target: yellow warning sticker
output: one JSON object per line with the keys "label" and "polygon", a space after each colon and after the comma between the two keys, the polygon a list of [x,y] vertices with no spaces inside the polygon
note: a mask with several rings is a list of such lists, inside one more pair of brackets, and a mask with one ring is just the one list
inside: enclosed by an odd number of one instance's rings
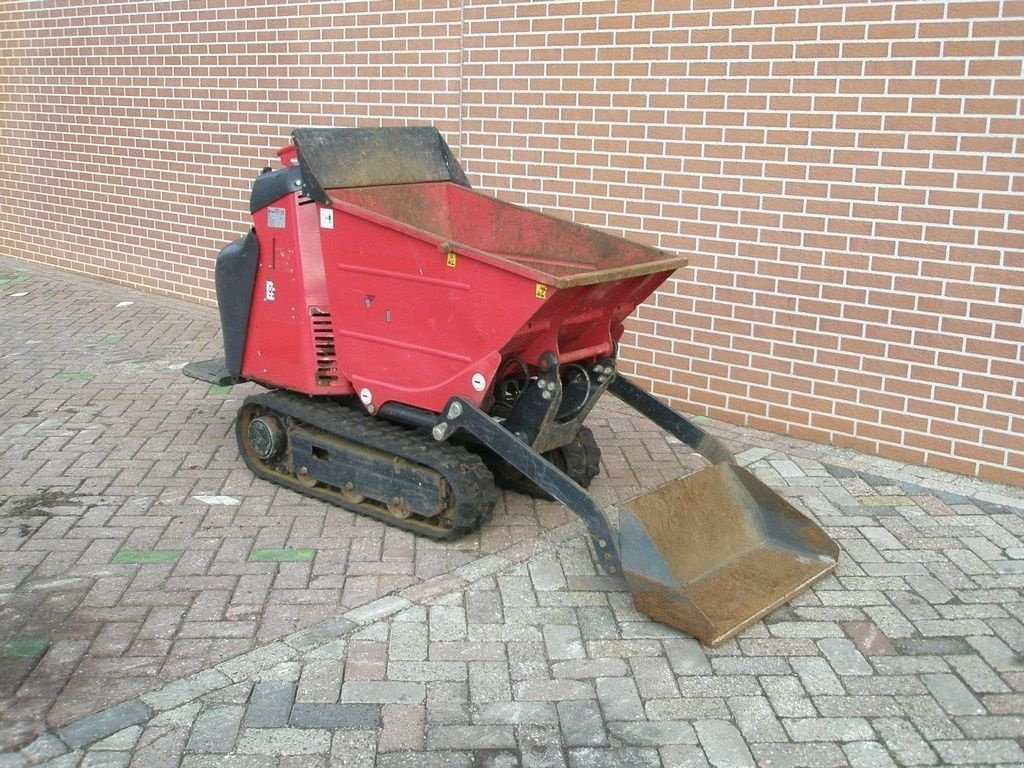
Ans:
{"label": "yellow warning sticker", "polygon": [[541,299],[546,299],[547,297],[548,288],[545,284],[537,283],[535,290],[535,294],[536,298]]}
{"label": "yellow warning sticker", "polygon": [[453,268],[457,266],[457,257],[456,253],[452,252],[448,252],[446,259],[446,265]]}

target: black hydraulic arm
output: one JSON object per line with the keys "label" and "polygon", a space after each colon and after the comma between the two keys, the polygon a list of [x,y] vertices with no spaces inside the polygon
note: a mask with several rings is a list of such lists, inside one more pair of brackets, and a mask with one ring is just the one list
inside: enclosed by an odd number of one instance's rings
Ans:
{"label": "black hydraulic arm", "polygon": [[618,373],[608,386],[608,391],[690,447],[713,464],[724,462],[735,463],[735,459],[724,443],[631,382]]}
{"label": "black hydraulic arm", "polygon": [[519,439],[503,426],[471,403],[459,397],[450,399],[433,431],[434,438],[445,441],[457,430],[464,430],[502,458],[581,518],[586,525],[602,566],[608,574],[620,573],[621,563],[615,537],[604,514],[589,495],[576,483],[528,445]]}

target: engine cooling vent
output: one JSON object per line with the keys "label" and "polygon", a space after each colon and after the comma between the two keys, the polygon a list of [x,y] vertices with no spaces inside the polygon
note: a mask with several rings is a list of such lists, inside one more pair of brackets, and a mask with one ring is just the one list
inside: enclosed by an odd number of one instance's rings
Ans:
{"label": "engine cooling vent", "polygon": [[330,387],[339,380],[332,320],[330,313],[315,308],[310,310],[312,324],[314,351],[316,362],[316,382],[318,386]]}

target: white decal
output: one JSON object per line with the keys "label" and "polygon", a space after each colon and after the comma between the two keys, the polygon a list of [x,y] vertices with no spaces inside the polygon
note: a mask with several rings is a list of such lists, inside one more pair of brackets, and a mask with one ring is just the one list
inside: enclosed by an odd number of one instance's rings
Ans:
{"label": "white decal", "polygon": [[334,223],[333,208],[320,208],[320,225],[322,229],[334,229]]}
{"label": "white decal", "polygon": [[276,301],[276,290],[275,286],[273,282],[268,279],[265,284],[265,301]]}
{"label": "white decal", "polygon": [[267,224],[269,228],[282,229],[286,228],[286,213],[284,208],[268,207],[267,212]]}

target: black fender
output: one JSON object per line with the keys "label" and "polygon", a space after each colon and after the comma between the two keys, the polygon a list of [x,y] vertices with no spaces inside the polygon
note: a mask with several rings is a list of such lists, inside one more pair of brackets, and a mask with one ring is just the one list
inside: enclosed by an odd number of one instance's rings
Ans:
{"label": "black fender", "polygon": [[240,377],[259,258],[259,244],[254,230],[250,230],[248,234],[226,245],[217,256],[215,271],[215,283],[222,330],[227,371],[234,377]]}

